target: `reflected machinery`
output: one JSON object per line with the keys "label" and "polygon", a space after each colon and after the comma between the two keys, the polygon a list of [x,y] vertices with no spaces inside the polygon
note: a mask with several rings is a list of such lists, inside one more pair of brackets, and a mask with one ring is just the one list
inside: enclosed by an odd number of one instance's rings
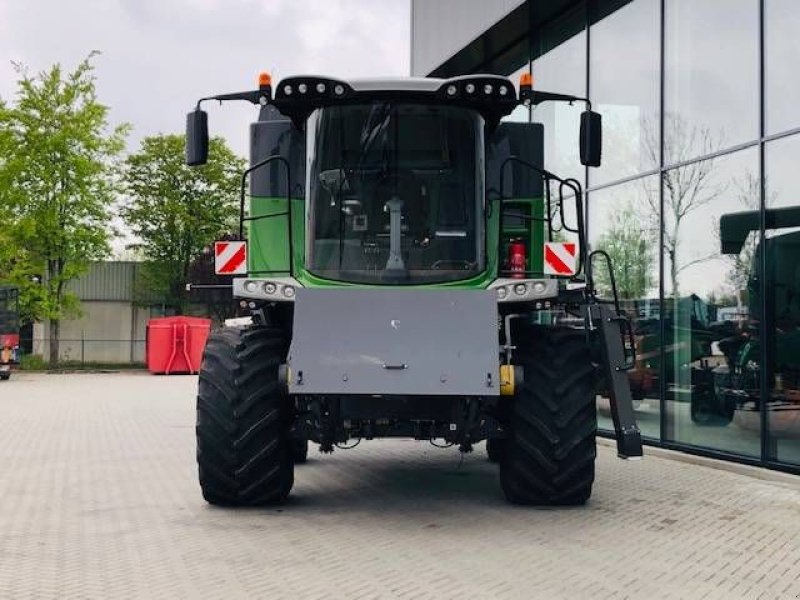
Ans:
{"label": "reflected machinery", "polygon": [[250,130],[250,166],[242,175],[239,239],[215,245],[218,273],[233,274],[232,293],[251,314],[250,324],[221,328],[209,337],[199,378],[196,427],[200,485],[207,502],[224,505],[257,505],[284,501],[293,485],[295,463],[305,461],[310,439],[325,453],[376,438],[405,437],[470,451],[476,442],[487,440],[490,459],[498,463],[502,491],[513,504],[578,505],[589,499],[595,474],[596,390],[601,378],[610,393],[619,455],[625,459],[642,456],[626,372],[633,362],[626,352],[630,330],[616,303],[597,300],[592,282],[592,264],[611,270],[607,255],[587,252],[580,182],[561,178],[543,168],[543,125],[501,121],[515,109],[552,101],[585,104],[578,132],[581,164],[600,166],[602,121],[587,99],[534,90],[530,75],[521,77],[519,89],[506,78],[492,75],[348,81],[305,75],[283,79],[273,90],[269,74],[262,74],[256,90],[203,97],[187,118],[187,164],[200,167],[208,158],[208,119],[201,102],[245,100],[261,108]]}
{"label": "reflected machinery", "polygon": [[18,362],[20,337],[19,328],[18,291],[15,287],[0,285],[0,380],[8,380],[11,375],[11,370]]}
{"label": "reflected machinery", "polygon": [[[726,359],[725,364],[715,369],[713,404],[705,409],[711,416],[711,422],[727,424],[736,416],[744,427],[758,428],[763,396],[760,387],[762,374],[768,387],[768,398],[764,407],[768,414],[770,432],[779,437],[799,438],[800,434],[800,207],[767,208],[764,212],[764,227],[769,233],[757,244],[762,216],[760,211],[747,211],[723,215],[720,220],[721,249],[723,254],[738,255],[748,243],[752,260],[747,286],[748,319],[720,336],[719,346]],[[761,353],[765,332],[768,342]],[[781,229],[790,231],[777,235]],[[758,327],[763,315],[763,327]]]}

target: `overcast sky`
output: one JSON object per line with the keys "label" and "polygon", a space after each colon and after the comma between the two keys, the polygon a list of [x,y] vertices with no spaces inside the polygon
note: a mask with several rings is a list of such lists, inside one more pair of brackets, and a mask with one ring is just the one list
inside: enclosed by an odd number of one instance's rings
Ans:
{"label": "overcast sky", "polygon": [[[126,121],[134,125],[128,148],[135,151],[142,136],[183,131],[185,114],[199,96],[254,88],[258,72],[270,70],[276,83],[283,76],[311,73],[347,77],[407,75],[409,71],[410,17],[409,0],[0,0],[0,97],[11,99],[17,77],[10,61],[23,62],[36,72],[58,62],[70,70],[93,49],[103,53],[95,59],[99,99],[111,107],[111,123]],[[255,108],[243,103],[230,103],[222,107],[208,104],[211,133],[225,136],[238,153],[247,154],[248,123],[256,116]]]}

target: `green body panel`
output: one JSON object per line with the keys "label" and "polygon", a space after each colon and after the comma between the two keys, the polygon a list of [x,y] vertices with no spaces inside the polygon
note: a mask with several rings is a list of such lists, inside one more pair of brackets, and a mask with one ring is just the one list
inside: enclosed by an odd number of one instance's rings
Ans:
{"label": "green body panel", "polygon": [[[288,275],[290,267],[289,262],[289,242],[288,229],[289,219],[287,215],[287,198],[267,198],[251,197],[249,213],[251,217],[265,217],[271,215],[277,215],[248,222],[248,273],[254,276]],[[292,201],[293,206],[300,202]]]}
{"label": "green body panel", "polygon": [[[290,221],[286,215],[287,199],[281,198],[251,197],[249,215],[254,216],[279,215],[248,222],[248,273],[253,277],[276,276],[286,276],[290,275],[288,226]],[[499,262],[504,262],[509,239],[524,239],[528,250],[528,269],[537,273],[542,273],[543,259],[544,225],[542,221],[527,220],[527,226],[506,228],[502,233],[503,245],[503,256],[498,258],[498,228],[499,212],[496,204],[488,220],[486,236],[487,269],[482,273],[469,279],[433,284],[410,285],[404,287],[434,287],[483,289],[498,277]],[[324,279],[314,275],[305,269],[305,202],[300,198],[291,200],[292,250],[292,275],[303,287],[375,287],[367,285]],[[505,201],[506,208],[523,209],[526,215],[541,219],[544,215],[544,204],[542,199],[511,199]]]}

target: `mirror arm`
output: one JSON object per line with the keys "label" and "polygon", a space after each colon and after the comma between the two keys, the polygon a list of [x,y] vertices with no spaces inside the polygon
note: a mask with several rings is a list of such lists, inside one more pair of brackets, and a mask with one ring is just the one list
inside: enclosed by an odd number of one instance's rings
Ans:
{"label": "mirror arm", "polygon": [[568,102],[571,104],[575,102],[584,102],[588,111],[592,111],[592,106],[591,101],[587,98],[580,97],[572,95],[534,90],[524,88],[520,90],[520,103],[522,104],[535,106],[547,101],[555,101]]}
{"label": "mirror arm", "polygon": [[197,101],[196,110],[199,110],[202,102],[211,100],[215,100],[219,102],[239,100],[249,102],[255,105],[265,105],[271,103],[271,97],[270,88],[256,90],[222,94],[201,98]]}

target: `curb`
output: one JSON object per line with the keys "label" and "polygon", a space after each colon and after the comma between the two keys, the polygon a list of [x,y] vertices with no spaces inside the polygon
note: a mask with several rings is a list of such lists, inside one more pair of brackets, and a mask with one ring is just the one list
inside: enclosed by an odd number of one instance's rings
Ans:
{"label": "curb", "polygon": [[[787,485],[796,488],[800,488],[800,476],[795,475],[762,467],[741,464],[725,460],[711,458],[653,446],[643,445],[645,458],[649,456],[725,471],[765,481]],[[616,442],[612,439],[597,436],[598,445],[616,449]]]}

